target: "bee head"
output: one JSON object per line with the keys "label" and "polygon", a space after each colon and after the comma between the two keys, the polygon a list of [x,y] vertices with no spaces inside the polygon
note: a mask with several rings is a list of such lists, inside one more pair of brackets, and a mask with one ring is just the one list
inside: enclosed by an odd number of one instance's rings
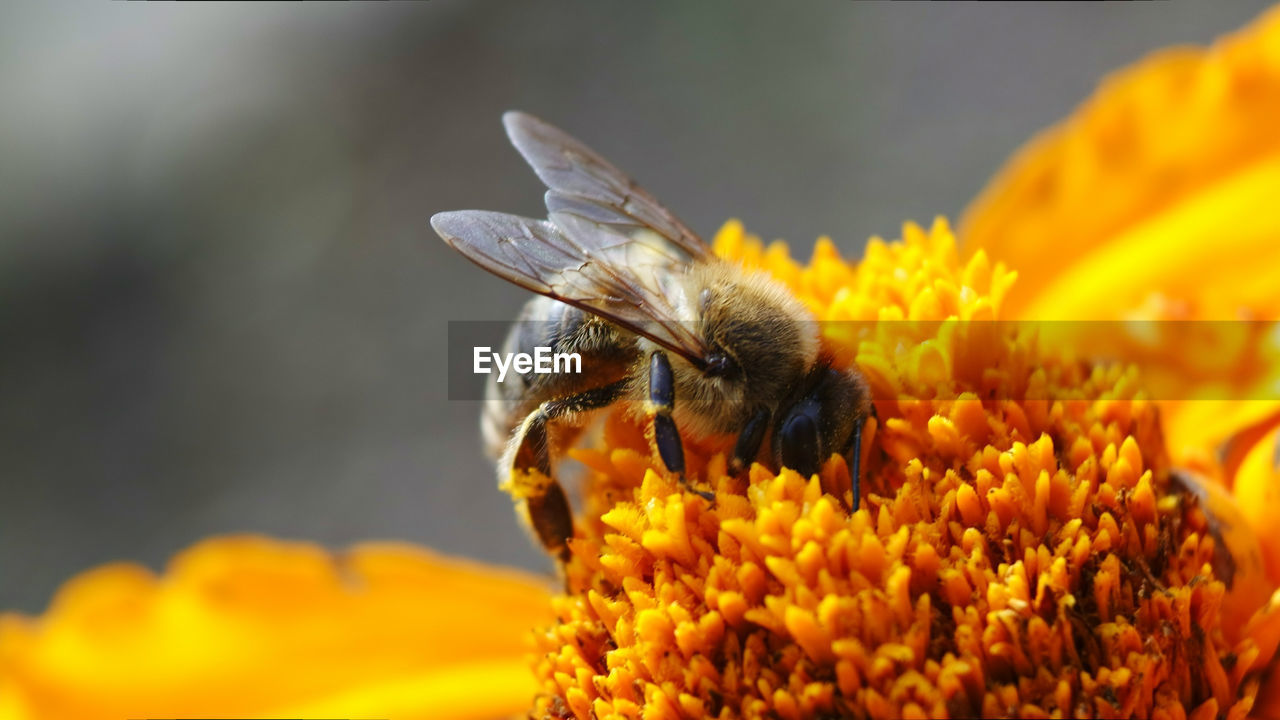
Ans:
{"label": "bee head", "polygon": [[759,406],[776,406],[816,362],[818,354],[818,333],[816,323],[804,306],[773,280],[765,275],[746,273],[742,268],[725,263],[702,267],[689,274],[687,297],[696,298],[694,310],[699,335],[706,349],[701,365],[680,364],[675,368],[677,387],[677,408],[693,406],[696,415],[707,420],[720,419],[711,423],[726,431]]}

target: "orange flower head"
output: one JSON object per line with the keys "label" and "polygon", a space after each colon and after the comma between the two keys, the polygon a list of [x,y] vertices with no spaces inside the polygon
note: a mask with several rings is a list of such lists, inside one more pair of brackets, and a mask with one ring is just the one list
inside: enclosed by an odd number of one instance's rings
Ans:
{"label": "orange flower head", "polygon": [[[823,325],[822,344],[838,366],[861,369],[877,406],[860,448],[862,501],[853,509],[850,472],[838,455],[809,478],[756,466],[732,477],[726,470],[726,440],[685,435],[688,487],[666,473],[641,425],[619,411],[605,421],[602,439],[571,454],[587,466],[562,593],[549,595],[546,579],[494,571],[392,543],[359,546],[339,556],[311,545],[247,537],[210,538],[179,555],[161,577],[136,565],[112,564],[71,579],[41,616],[0,613],[0,720],[115,720],[126,717],[285,717],[490,718],[522,712],[536,718],[1098,717],[1280,719],[1280,528],[1272,510],[1280,500],[1280,333],[1280,241],[1280,12],[1280,7],[1212,47],[1165,50],[1107,79],[1092,99],[1019,152],[965,213],[958,245],[946,223],[904,227],[901,242],[871,241],[860,263],[846,262],[824,238],[806,264],[728,224],[714,240],[718,254],[782,282]],[[1102,333],[1043,332],[1053,320],[1111,322]],[[1117,321],[1264,321],[1248,326],[1148,322],[1137,336]],[[1175,397],[1155,389],[1182,382]]]}
{"label": "orange flower head", "polygon": [[1225,538],[1223,510],[1176,478],[1163,445],[1156,405],[1144,399],[1132,367],[1083,364],[1027,335],[1003,336],[995,320],[1015,276],[981,252],[961,263],[950,228],[940,220],[929,231],[907,224],[901,242],[872,241],[861,264],[846,263],[824,239],[807,265],[797,264],[780,242],[766,248],[733,222],[714,241],[719,254],[774,274],[822,320],[878,321],[824,324],[829,351],[864,370],[876,399],[877,416],[864,443],[864,504],[850,513],[850,473],[837,455],[812,479],[755,465],[746,478],[728,475],[722,445],[689,439],[691,489],[664,473],[640,429],[618,414],[609,421],[601,447],[573,452],[590,470],[567,574],[568,590],[553,600],[558,622],[535,634],[535,668],[543,686],[533,717],[874,717],[1063,716],[1170,717],[1248,713],[1275,649],[1273,620],[1243,623],[1269,592],[1255,540]]}

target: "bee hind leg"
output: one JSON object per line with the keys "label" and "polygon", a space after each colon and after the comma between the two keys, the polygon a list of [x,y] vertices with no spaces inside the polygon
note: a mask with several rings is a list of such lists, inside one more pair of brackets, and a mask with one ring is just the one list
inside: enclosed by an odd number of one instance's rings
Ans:
{"label": "bee hind leg", "polygon": [[510,460],[500,465],[509,468],[513,477],[528,478],[534,470],[546,480],[542,482],[512,481],[511,493],[523,502],[532,529],[545,550],[565,563],[569,556],[567,542],[573,535],[572,513],[565,491],[555,477],[552,469],[548,436],[549,427],[555,422],[565,420],[581,413],[606,407],[616,401],[625,389],[625,382],[621,381],[566,397],[544,402],[527,416],[511,445]]}

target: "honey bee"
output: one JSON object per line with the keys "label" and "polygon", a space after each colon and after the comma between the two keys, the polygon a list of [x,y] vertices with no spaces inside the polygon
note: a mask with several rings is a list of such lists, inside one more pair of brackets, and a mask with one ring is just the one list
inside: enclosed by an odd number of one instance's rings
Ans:
{"label": "honey bee", "polygon": [[851,457],[853,507],[859,503],[861,433],[872,410],[867,385],[858,370],[836,368],[821,345],[817,324],[806,308],[773,279],[715,256],[708,244],[611,163],[566,133],[528,114],[510,111],[502,117],[509,139],[545,185],[546,220],[478,210],[443,212],[433,216],[430,223],[446,243],[485,270],[541,296],[530,300],[506,338],[506,351],[529,353],[539,347],[581,355],[581,374],[525,372],[488,385],[482,428],[502,484],[521,472],[538,471],[551,482],[516,495],[542,547],[565,561],[573,527],[569,501],[554,474],[554,462],[595,412],[618,403],[647,424],[649,441],[668,471],[686,481],[681,429],[704,437],[719,434],[736,436],[729,465],[737,473],[756,460],[811,476],[832,453]]}

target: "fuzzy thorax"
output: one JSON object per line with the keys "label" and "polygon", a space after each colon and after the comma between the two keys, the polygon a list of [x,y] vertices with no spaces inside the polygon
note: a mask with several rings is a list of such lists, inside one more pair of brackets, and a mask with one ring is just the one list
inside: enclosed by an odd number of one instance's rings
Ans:
{"label": "fuzzy thorax", "polygon": [[[777,407],[791,388],[819,358],[819,332],[814,318],[801,303],[772,277],[728,262],[713,262],[693,267],[683,279],[679,303],[682,317],[688,317],[711,355],[720,353],[729,360],[723,373],[711,373],[673,354],[670,358],[675,381],[674,417],[681,429],[700,436],[734,433],[756,407]],[[643,408],[647,392],[647,378],[638,372],[632,392],[637,408]],[[640,338],[641,359],[661,348],[648,339]]]}

